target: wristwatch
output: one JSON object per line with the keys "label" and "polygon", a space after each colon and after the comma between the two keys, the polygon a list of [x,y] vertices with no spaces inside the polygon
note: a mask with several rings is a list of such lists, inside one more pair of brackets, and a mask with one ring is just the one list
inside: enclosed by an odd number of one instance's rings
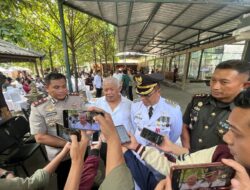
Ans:
{"label": "wristwatch", "polygon": [[13,174],[13,172],[11,171],[6,171],[4,172],[0,175],[0,177],[1,179],[6,178],[9,174]]}

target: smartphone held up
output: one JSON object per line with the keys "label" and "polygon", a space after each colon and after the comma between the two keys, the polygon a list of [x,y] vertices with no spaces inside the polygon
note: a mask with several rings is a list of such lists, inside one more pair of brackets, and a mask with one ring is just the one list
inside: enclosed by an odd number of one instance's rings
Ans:
{"label": "smartphone held up", "polygon": [[199,190],[218,189],[226,189],[230,186],[230,182],[233,177],[235,173],[235,172],[231,167],[221,164],[223,163],[218,162],[216,163],[203,164],[187,165],[183,165],[175,166],[171,167],[172,188],[175,190],[182,190],[195,189]]}
{"label": "smartphone held up", "polygon": [[163,136],[146,128],[143,128],[140,134],[140,136],[151,142],[156,144],[159,145],[163,142],[164,138]]}
{"label": "smartphone held up", "polygon": [[88,111],[72,110],[63,110],[63,113],[64,127],[68,129],[88,130],[93,131],[100,131],[100,125],[92,118],[98,114],[104,114],[101,112],[92,112]]}

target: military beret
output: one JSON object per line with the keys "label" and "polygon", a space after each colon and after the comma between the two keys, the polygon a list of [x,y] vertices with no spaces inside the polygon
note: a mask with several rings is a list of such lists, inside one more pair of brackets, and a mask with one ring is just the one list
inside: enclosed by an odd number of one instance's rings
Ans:
{"label": "military beret", "polygon": [[146,95],[150,94],[153,90],[156,85],[157,87],[157,85],[160,81],[164,80],[164,76],[162,74],[158,73],[154,73],[152,74],[146,75],[140,74],[135,76],[134,79],[136,83],[136,93],[140,95]]}

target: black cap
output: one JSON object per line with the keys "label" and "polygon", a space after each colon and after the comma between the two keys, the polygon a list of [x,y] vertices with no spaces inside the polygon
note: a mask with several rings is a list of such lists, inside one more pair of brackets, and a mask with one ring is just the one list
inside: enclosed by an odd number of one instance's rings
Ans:
{"label": "black cap", "polygon": [[143,96],[150,94],[153,90],[156,85],[157,87],[157,85],[160,81],[164,80],[164,76],[162,74],[158,73],[154,73],[149,75],[144,75],[140,74],[135,76],[134,79],[136,83],[136,93],[140,95],[145,95]]}

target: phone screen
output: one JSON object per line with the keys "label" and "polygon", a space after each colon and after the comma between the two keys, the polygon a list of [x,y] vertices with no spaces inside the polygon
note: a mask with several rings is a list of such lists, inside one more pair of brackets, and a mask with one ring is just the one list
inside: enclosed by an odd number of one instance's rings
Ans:
{"label": "phone screen", "polygon": [[97,144],[99,140],[100,131],[99,133],[99,131],[95,131],[92,135],[91,142],[91,144]]}
{"label": "phone screen", "polygon": [[92,118],[97,114],[98,114],[97,112],[93,112],[76,110],[63,110],[64,127],[70,129],[88,130],[95,131],[100,131],[100,125]]}
{"label": "phone screen", "polygon": [[118,125],[120,126],[116,126],[117,131],[120,139],[121,143],[122,144],[130,142],[130,139],[124,126],[122,125]]}
{"label": "phone screen", "polygon": [[231,186],[230,185],[230,181],[231,179],[234,175],[234,170],[230,167],[224,165],[220,163],[216,163],[215,165],[211,166],[203,164],[205,166],[198,166],[190,165],[190,168],[177,169],[173,169],[172,172],[172,188],[176,190],[200,189],[214,189]]}
{"label": "phone screen", "polygon": [[146,128],[142,128],[144,129],[142,130],[140,136],[150,141],[151,142],[152,142],[159,145],[162,143],[164,137],[161,135],[150,130]]}

